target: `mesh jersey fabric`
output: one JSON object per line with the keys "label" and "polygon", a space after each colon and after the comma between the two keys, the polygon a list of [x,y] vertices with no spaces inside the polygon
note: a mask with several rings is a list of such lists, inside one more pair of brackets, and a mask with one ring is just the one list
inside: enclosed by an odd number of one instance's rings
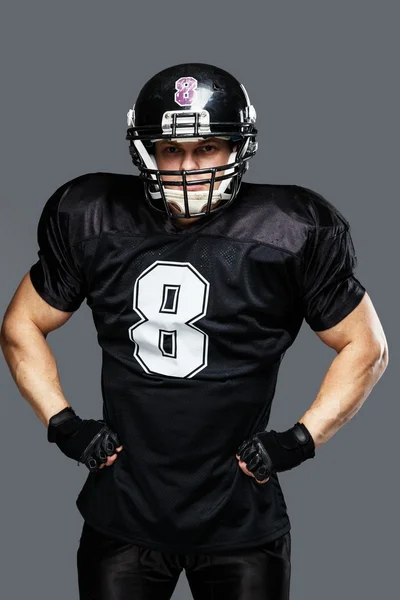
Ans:
{"label": "mesh jersey fabric", "polygon": [[332,204],[316,192],[302,186],[243,183],[236,201],[224,211],[203,218],[185,229],[176,226],[162,214],[148,208],[139,176],[100,172],[81,175],[59,187],[46,202],[38,224],[39,259],[30,269],[32,284],[45,301],[62,311],[76,311],[85,299],[91,310],[102,355],[101,385],[103,418],[119,436],[124,448],[113,465],[89,474],[76,501],[81,515],[93,528],[127,542],[164,551],[203,553],[257,547],[284,534],[291,529],[287,508],[277,474],[261,486],[240,470],[235,454],[238,446],[253,433],[267,429],[279,368],[285,352],[294,342],[304,319],[314,331],[330,328],[351,312],[360,302],[366,290],[355,277],[356,257],[347,220]]}

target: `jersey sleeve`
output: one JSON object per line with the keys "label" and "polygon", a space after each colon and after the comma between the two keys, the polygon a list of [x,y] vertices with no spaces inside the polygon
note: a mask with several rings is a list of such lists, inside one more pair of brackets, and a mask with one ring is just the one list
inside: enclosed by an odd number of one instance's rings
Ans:
{"label": "jersey sleeve", "polygon": [[321,331],[332,327],[338,323],[357,307],[364,295],[366,290],[354,275],[357,263],[357,259],[351,235],[350,226],[318,228],[313,232],[312,240],[304,257],[303,274],[303,303],[305,320],[314,331]]}
{"label": "jersey sleeve", "polygon": [[85,283],[79,259],[79,255],[69,241],[68,224],[70,220],[67,212],[60,215],[60,205],[62,201],[69,192],[70,187],[68,182],[56,190],[46,203],[39,220],[37,231],[37,239],[39,247],[38,255],[39,259],[30,269],[30,275],[33,286],[38,293],[48,304],[62,311],[72,312],[77,310],[86,296]]}

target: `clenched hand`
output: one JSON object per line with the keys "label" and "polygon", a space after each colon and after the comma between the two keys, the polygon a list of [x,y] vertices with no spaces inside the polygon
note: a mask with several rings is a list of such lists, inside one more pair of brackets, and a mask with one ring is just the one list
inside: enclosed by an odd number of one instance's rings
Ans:
{"label": "clenched hand", "polygon": [[99,468],[100,469],[101,469],[106,466],[110,466],[114,463],[118,456],[118,454],[123,448],[122,444],[120,447],[116,448],[116,453],[111,456],[108,457],[106,462],[100,465]]}
{"label": "clenched hand", "polygon": [[249,476],[254,478],[257,483],[262,484],[266,483],[269,479],[269,476],[267,479],[260,481],[259,481],[255,478],[254,474],[247,469],[246,464],[245,462],[240,460],[240,458],[236,453],[236,458],[237,458],[239,462],[239,466],[244,473]]}

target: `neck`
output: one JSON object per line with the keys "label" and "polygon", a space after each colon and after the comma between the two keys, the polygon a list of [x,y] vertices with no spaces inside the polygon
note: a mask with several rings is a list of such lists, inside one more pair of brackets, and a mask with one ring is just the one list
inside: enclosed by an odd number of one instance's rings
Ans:
{"label": "neck", "polygon": [[199,220],[202,217],[193,217],[191,218],[187,218],[173,219],[173,221],[174,225],[181,228],[185,228],[189,226],[193,223]]}

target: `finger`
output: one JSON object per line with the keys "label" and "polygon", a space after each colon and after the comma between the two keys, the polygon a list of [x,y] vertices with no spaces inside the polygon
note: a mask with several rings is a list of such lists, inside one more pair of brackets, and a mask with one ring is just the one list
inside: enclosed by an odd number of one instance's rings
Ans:
{"label": "finger", "polygon": [[242,470],[245,474],[254,478],[256,482],[261,484],[265,483],[269,480],[269,476],[267,479],[263,480],[260,481],[256,479],[254,474],[246,468],[246,463],[242,461],[239,461],[239,465]]}
{"label": "finger", "polygon": [[101,464],[99,467],[99,469],[101,469],[106,466],[111,466],[115,461],[117,457],[117,454],[114,454],[114,455],[107,457],[107,458],[106,462]]}
{"label": "finger", "polygon": [[120,447],[116,448],[116,451],[119,452],[123,449],[123,448],[122,444]]}
{"label": "finger", "polygon": [[241,461],[239,461],[239,465],[242,470],[248,475],[252,475],[252,474],[247,468],[247,466],[245,462]]}
{"label": "finger", "polygon": [[109,457],[114,455],[116,450],[115,443],[112,437],[107,437],[102,440],[102,441],[100,446],[102,451],[106,454],[105,455]]}
{"label": "finger", "polygon": [[246,473],[247,473],[249,476],[251,472],[247,469],[247,463],[243,460],[236,454],[236,458],[238,459],[240,468]]}

